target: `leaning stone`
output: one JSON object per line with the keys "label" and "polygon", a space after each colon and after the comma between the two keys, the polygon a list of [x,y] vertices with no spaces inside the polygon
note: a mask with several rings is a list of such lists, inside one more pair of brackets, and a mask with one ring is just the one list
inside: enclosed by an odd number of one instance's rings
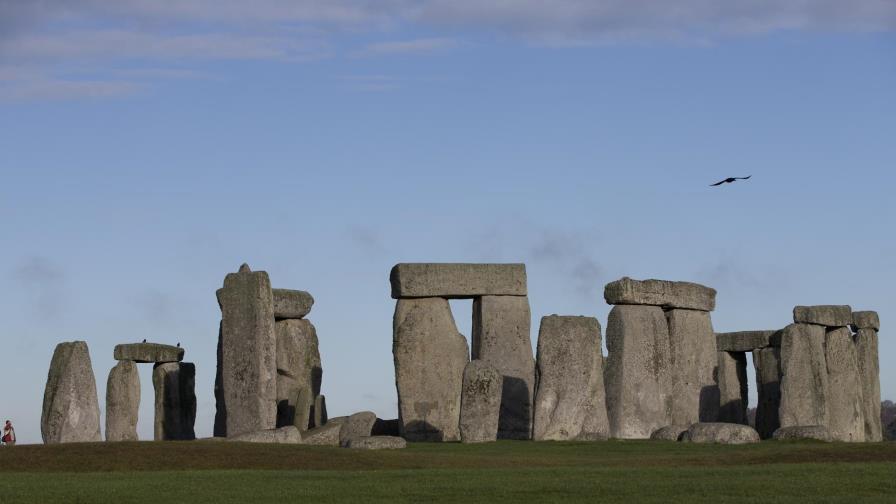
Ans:
{"label": "leaning stone", "polygon": [[302,443],[302,437],[299,429],[293,426],[286,426],[276,429],[262,430],[243,434],[229,438],[228,441],[237,442],[261,443],[280,444],[298,444]]}
{"label": "leaning stone", "polygon": [[757,431],[748,425],[725,423],[695,423],[689,427],[686,433],[682,435],[682,440],[697,443],[741,444],[756,443],[760,441],[760,437]]}
{"label": "leaning stone", "polygon": [[608,354],[606,376],[606,401],[611,437],[627,439],[647,439],[657,429],[670,424],[671,396],[670,344],[667,324],[662,308],[653,306],[618,305],[610,311],[607,330],[607,344]]}
{"label": "leaning stone", "polygon": [[659,429],[653,432],[650,437],[651,440],[676,441],[681,441],[685,434],[686,434],[690,426],[684,425],[671,425]]}
{"label": "leaning stone", "polygon": [[683,309],[672,309],[665,312],[669,330],[672,381],[671,424],[687,425],[697,422],[709,422],[718,420],[720,400],[720,393],[715,374],[718,363],[716,348],[716,339],[709,312]]}
{"label": "leaning stone", "polygon": [[872,329],[876,331],[880,331],[880,322],[878,313],[875,311],[857,311],[852,313],[852,321],[851,325],[855,330],[862,329]]}
{"label": "leaning stone", "polygon": [[781,397],[781,389],[780,348],[771,347],[753,350],[753,361],[755,369],[758,397],[755,419],[755,426],[762,439],[769,439],[780,426],[779,412]]}
{"label": "leaning stone", "polygon": [[532,350],[530,330],[531,316],[528,298],[524,296],[484,296],[473,300],[472,359],[486,362],[494,366],[503,376],[502,394],[498,433],[498,439],[531,439],[532,431],[535,376],[535,361]]}
{"label": "leaning stone", "polygon": [[274,315],[276,319],[301,319],[309,314],[313,305],[314,300],[310,293],[300,290],[278,289],[272,289]]}
{"label": "leaning stone", "polygon": [[799,323],[814,324],[829,327],[846,327],[852,323],[853,319],[851,307],[847,305],[817,305],[815,306],[796,306],[793,310],[793,319],[795,323]]}
{"label": "leaning stone", "polygon": [[716,293],[715,289],[694,283],[686,282],[677,282],[651,279],[647,280],[635,280],[628,277],[624,277],[619,280],[610,283],[605,286],[604,297],[608,304],[617,305],[645,305],[660,306],[666,308],[678,308],[707,311],[714,311]]}
{"label": "leaning stone", "polygon": [[348,417],[338,417],[329,420],[322,426],[314,428],[302,433],[302,443],[310,445],[331,446],[340,446],[340,433],[342,426]]}
{"label": "leaning stone", "polygon": [[[87,344],[83,340],[58,344],[52,357],[44,394],[41,421],[41,432],[45,444],[101,441],[98,399],[95,380]],[[13,386],[7,382],[6,387]]]}
{"label": "leaning stone", "polygon": [[370,436],[377,417],[373,412],[366,411],[353,414],[343,423],[339,435],[339,445],[345,447],[349,441],[354,438]]}
{"label": "leaning stone", "polygon": [[152,378],[155,392],[155,404],[154,437],[155,441],[170,440],[195,440],[194,428],[196,412],[195,379],[195,365],[191,363],[163,363],[154,365]]}
{"label": "leaning stone", "polygon": [[844,327],[827,331],[825,338],[825,357],[827,366],[829,391],[828,404],[828,426],[833,440],[851,442],[861,442],[865,440],[865,428],[863,412],[863,397],[855,346],[849,329]]}
{"label": "leaning stone", "polygon": [[871,442],[882,441],[881,402],[878,348],[878,334],[876,330],[870,329],[859,329],[854,338],[859,372],[859,380],[863,402],[863,412],[865,440]]}
{"label": "leaning stone", "polygon": [[526,268],[524,264],[469,264],[447,263],[401,263],[393,267],[390,276],[393,299],[438,297],[445,298],[471,298],[488,295],[502,295],[527,296]]}
{"label": "leaning stone", "polygon": [[400,421],[397,419],[392,419],[386,420],[378,418],[377,419],[371,431],[371,436],[392,436],[396,437],[400,436]]}
{"label": "leaning stone", "polygon": [[356,449],[374,450],[391,449],[401,449],[406,448],[407,442],[402,437],[386,436],[368,436],[353,438],[347,441],[345,448]]}
{"label": "leaning stone", "polygon": [[533,440],[569,440],[586,438],[599,439],[609,437],[609,422],[607,417],[603,373],[604,369],[601,345],[601,326],[597,319],[591,317],[551,315],[542,318],[538,337],[537,364],[538,388],[536,392]]}
{"label": "leaning stone", "polygon": [[748,388],[746,369],[746,354],[742,352],[729,352],[719,351],[718,356],[718,384],[720,396],[719,421],[728,423],[747,424]]}
{"label": "leaning stone", "polygon": [[182,348],[170,345],[153,343],[134,343],[132,344],[120,344],[115,346],[114,351],[114,359],[121,361],[132,361],[140,363],[154,363],[179,362],[183,360],[185,350]]}
{"label": "leaning stone", "polygon": [[397,302],[393,325],[393,351],[399,412],[402,421],[401,436],[410,441],[456,441],[460,439],[459,422],[463,370],[469,360],[469,353],[466,340],[457,330],[452,313],[447,300],[440,298],[402,299]]}
{"label": "leaning stone", "polygon": [[317,395],[314,400],[312,415],[312,427],[320,427],[327,423],[327,413],[325,396],[321,395]]}
{"label": "leaning stone", "polygon": [[460,427],[461,439],[463,443],[478,443],[496,441],[498,434],[503,378],[496,368],[484,361],[474,360],[466,364],[463,376],[463,386],[461,398]]}
{"label": "leaning stone", "polygon": [[770,330],[766,331],[747,331],[723,333],[716,333],[716,337],[717,347],[719,351],[737,352],[746,352],[769,347],[780,347],[781,330]]}
{"label": "leaning stone", "polygon": [[119,361],[110,371],[107,382],[106,395],[106,422],[105,437],[106,441],[138,441],[137,429],[138,413],[140,401],[140,383],[136,364],[131,361]]}
{"label": "leaning stone", "polygon": [[775,430],[772,437],[776,440],[815,440],[829,442],[832,440],[830,433],[826,427],[819,425],[812,425],[808,426],[797,426],[783,427]]}
{"label": "leaning stone", "polygon": [[829,395],[828,376],[825,355],[825,328],[819,325],[805,324],[791,324],[785,328],[782,336],[781,359],[781,403],[779,413],[781,427],[809,425],[828,425],[828,409],[827,402]]}

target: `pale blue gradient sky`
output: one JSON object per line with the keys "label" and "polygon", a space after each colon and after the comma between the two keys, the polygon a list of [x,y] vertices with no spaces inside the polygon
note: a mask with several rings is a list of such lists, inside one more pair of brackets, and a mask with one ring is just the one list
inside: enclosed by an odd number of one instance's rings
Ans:
{"label": "pale blue gradient sky", "polygon": [[[881,376],[883,396],[896,399],[896,344],[887,329],[895,318],[896,240],[894,232],[896,173],[896,6],[886,1],[832,2],[743,2],[736,8],[693,0],[668,13],[663,2],[557,2],[548,10],[537,2],[254,2],[160,2],[124,1],[111,11],[98,2],[0,2],[0,274],[1,416],[14,419],[21,442],[37,442],[43,386],[54,345],[81,338],[90,345],[102,407],[113,344],[144,339],[181,344],[197,367],[198,435],[211,435],[218,309],[213,292],[242,261],[269,272],[274,286],[310,290],[317,300],[310,317],[319,330],[327,403],[333,416],[371,408],[384,418],[396,415],[388,273],[393,263],[405,261],[526,262],[535,339],[540,317],[551,313],[592,315],[607,323],[602,285],[623,275],[699,281],[720,290],[713,325],[720,331],[783,327],[796,304],[846,303],[881,313]],[[144,366],[140,434],[152,437],[152,386]],[[726,176],[753,174],[752,181],[711,189],[708,184]],[[454,302],[461,332],[469,336],[469,303]]]}

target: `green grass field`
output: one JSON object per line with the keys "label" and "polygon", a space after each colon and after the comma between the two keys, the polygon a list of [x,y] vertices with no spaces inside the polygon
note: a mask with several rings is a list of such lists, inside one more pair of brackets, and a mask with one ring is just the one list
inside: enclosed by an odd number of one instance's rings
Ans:
{"label": "green grass field", "polygon": [[896,502],[896,443],[844,444],[766,442],[744,446],[730,446],[640,441],[635,442],[561,443],[504,442],[481,445],[441,444],[412,444],[406,450],[373,452],[321,447],[251,444],[202,441],[198,442],[99,443],[49,446],[22,446],[0,449],[0,503],[93,502],[137,503],[354,502],[667,502],[671,500],[693,502]]}

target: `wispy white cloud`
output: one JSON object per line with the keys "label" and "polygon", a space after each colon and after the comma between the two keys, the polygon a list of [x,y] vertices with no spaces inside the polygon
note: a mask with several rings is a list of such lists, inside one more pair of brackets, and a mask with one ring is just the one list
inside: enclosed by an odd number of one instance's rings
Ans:
{"label": "wispy white cloud", "polygon": [[417,54],[449,49],[455,48],[460,45],[457,40],[450,38],[420,38],[415,39],[396,41],[386,41],[373,43],[358,51],[357,55],[378,55],[401,54]]}

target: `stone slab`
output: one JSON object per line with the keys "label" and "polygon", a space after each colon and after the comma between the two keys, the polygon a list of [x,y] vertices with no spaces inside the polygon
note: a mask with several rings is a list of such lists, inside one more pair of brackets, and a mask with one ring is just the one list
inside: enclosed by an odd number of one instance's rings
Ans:
{"label": "stone slab", "polygon": [[845,327],[850,325],[853,321],[852,310],[850,306],[846,305],[816,305],[814,306],[796,306],[793,310],[793,319],[795,323],[815,324],[830,327]]}
{"label": "stone slab", "polygon": [[776,430],[773,434],[773,439],[782,441],[797,440],[814,440],[828,442],[832,440],[829,430],[825,426],[817,425],[809,426],[798,426],[782,427]]}
{"label": "stone slab", "polygon": [[315,301],[311,294],[305,291],[285,289],[272,289],[274,315],[276,319],[301,319],[309,314]]}
{"label": "stone slab", "polygon": [[361,437],[369,437],[377,418],[375,413],[368,411],[351,414],[342,425],[339,435],[339,445],[346,448],[350,440]]}
{"label": "stone slab", "polygon": [[759,330],[757,331],[745,331],[721,333],[716,333],[716,343],[719,351],[738,352],[750,352],[757,349],[772,347],[780,347],[780,342],[781,330]]}
{"label": "stone slab", "polygon": [[718,365],[716,346],[716,338],[709,312],[685,309],[672,309],[665,312],[669,332],[672,386],[671,413],[671,425],[687,425],[698,422],[713,422],[718,419],[720,400],[720,393],[716,378],[716,369]]}
{"label": "stone slab", "polygon": [[478,443],[496,441],[498,434],[503,382],[503,376],[495,367],[485,361],[473,360],[466,364],[463,376],[463,384],[461,400],[460,426],[461,442],[466,443]]}
{"label": "stone slab", "polygon": [[140,363],[154,363],[179,362],[183,360],[184,356],[184,349],[176,346],[164,344],[152,343],[134,343],[130,344],[120,344],[115,346],[114,351],[114,359],[121,361],[132,361]]}
{"label": "stone slab", "polygon": [[390,276],[393,299],[437,297],[448,298],[471,298],[488,295],[504,295],[527,296],[527,280],[525,264],[481,264],[459,263],[400,263],[393,267]]}
{"label": "stone slab", "polygon": [[780,348],[771,347],[753,350],[753,361],[755,370],[758,398],[755,420],[755,426],[762,439],[769,439],[780,426],[779,414],[781,395],[781,387]]}
{"label": "stone slab", "polygon": [[757,431],[748,425],[716,422],[714,423],[698,423],[691,425],[687,431],[682,437],[682,441],[699,443],[740,444],[759,443],[760,437]]}
{"label": "stone slab", "polygon": [[718,418],[719,422],[742,424],[746,425],[748,421],[747,417],[748,403],[748,380],[746,370],[746,354],[742,352],[729,352],[719,351],[718,356],[718,366],[717,375],[720,398],[720,405]]}
{"label": "stone slab", "polygon": [[860,386],[863,400],[863,414],[865,429],[865,440],[871,442],[883,441],[881,415],[881,403],[880,380],[878,346],[878,334],[876,330],[870,329],[859,329],[854,337],[859,373]]}
{"label": "stone slab", "polygon": [[179,362],[172,363],[161,363],[154,366],[152,378],[155,394],[154,438],[156,441],[171,440],[195,440],[195,433],[194,429],[197,406],[195,392],[195,367],[193,363]]}
{"label": "stone slab", "polygon": [[388,436],[368,436],[366,437],[357,437],[349,440],[345,447],[352,449],[377,450],[390,449],[388,450],[406,448],[407,444],[406,440],[400,437]]}
{"label": "stone slab", "polygon": [[862,329],[872,329],[876,331],[880,331],[880,322],[878,313],[875,311],[855,311],[852,315],[852,321],[851,325],[855,330]]}
{"label": "stone slab", "polygon": [[650,279],[646,280],[636,280],[628,277],[624,277],[605,286],[604,295],[606,303],[614,305],[649,305],[667,308],[678,308],[707,311],[713,311],[715,307],[716,290],[696,283]]}
{"label": "stone slab", "polygon": [[101,441],[100,424],[100,416],[95,379],[87,344],[83,341],[63,342],[56,346],[51,362],[44,393],[41,421],[41,433],[45,444]]}
{"label": "stone slab", "polygon": [[105,439],[110,442],[123,441],[138,441],[137,431],[138,413],[140,402],[140,381],[137,366],[134,362],[125,360],[117,363],[110,371],[107,381],[106,393],[105,432]]}
{"label": "stone slab", "polygon": [[825,354],[825,327],[820,325],[806,324],[791,324],[785,328],[782,335],[781,358],[781,405],[779,411],[781,427],[813,425],[828,425],[828,410],[827,401],[829,396],[828,375]]}
{"label": "stone slab", "polygon": [[275,444],[298,444],[302,443],[302,437],[299,429],[293,426],[287,426],[279,428],[263,430],[247,433],[231,437],[227,441],[236,442],[262,443]]}
{"label": "stone slab", "polygon": [[864,400],[855,345],[850,330],[844,327],[827,330],[825,337],[825,355],[828,377],[828,428],[833,439],[837,441],[852,442],[863,442],[865,438],[865,427],[863,409]]}
{"label": "stone slab", "polygon": [[650,437],[651,440],[670,441],[681,441],[687,433],[690,426],[688,425],[672,425],[663,427],[653,432]]}
{"label": "stone slab", "polygon": [[302,433],[302,444],[324,446],[334,446],[338,447],[340,444],[340,432],[343,424],[348,417],[337,417],[327,421],[323,426],[314,428]]}

